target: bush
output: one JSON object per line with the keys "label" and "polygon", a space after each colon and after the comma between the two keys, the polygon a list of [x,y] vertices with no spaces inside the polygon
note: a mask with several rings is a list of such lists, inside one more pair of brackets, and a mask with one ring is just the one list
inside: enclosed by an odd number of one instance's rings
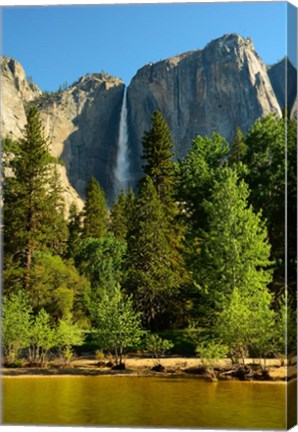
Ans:
{"label": "bush", "polygon": [[156,364],[160,364],[160,360],[159,358],[172,348],[173,348],[174,344],[170,341],[166,339],[163,339],[156,334],[149,334],[147,337],[146,343],[146,347],[147,351],[151,353],[153,358],[157,360]]}
{"label": "bush", "polygon": [[216,362],[217,361],[222,358],[226,358],[228,349],[227,346],[221,344],[213,340],[207,342],[205,342],[200,345],[197,346],[196,351],[197,355],[199,356],[203,365],[206,366],[213,368]]}
{"label": "bush", "polygon": [[57,340],[56,345],[60,350],[63,359],[65,364],[69,364],[72,360],[73,356],[72,346],[78,345],[78,346],[83,344],[84,339],[82,330],[80,329],[78,325],[73,323],[70,316],[67,317],[59,321],[59,325],[57,329]]}

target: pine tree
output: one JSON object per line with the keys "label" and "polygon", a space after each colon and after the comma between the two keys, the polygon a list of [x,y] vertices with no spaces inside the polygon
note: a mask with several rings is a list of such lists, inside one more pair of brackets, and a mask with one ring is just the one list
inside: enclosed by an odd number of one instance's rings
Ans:
{"label": "pine tree", "polygon": [[115,203],[111,211],[111,229],[115,236],[120,239],[125,239],[127,232],[127,197],[124,191],[122,190],[118,197],[118,199]]}
{"label": "pine tree", "polygon": [[[54,183],[52,158],[49,154],[49,145],[36,107],[31,106],[27,115],[27,123],[25,127],[24,136],[19,142],[16,151],[9,164],[13,175],[5,178],[4,191],[4,228],[5,270],[10,272],[7,266],[14,266],[16,271],[20,276],[20,283],[28,289],[30,285],[30,272],[34,253],[38,250],[45,250],[54,248],[56,253],[62,251],[65,240],[66,230],[61,234],[61,229],[63,225],[62,202],[60,191],[52,189]],[[59,226],[52,223],[59,220]],[[55,245],[52,244],[55,238]],[[20,269],[25,269],[21,273]]]}
{"label": "pine tree", "polygon": [[81,215],[78,211],[77,207],[75,203],[71,203],[69,210],[69,215],[68,228],[69,234],[67,246],[67,257],[70,258],[75,258],[77,254],[78,250],[78,245],[80,238],[82,229],[81,228]]}
{"label": "pine tree", "polygon": [[150,130],[145,132],[142,140],[143,150],[143,155],[142,157],[146,162],[143,168],[144,173],[150,177],[157,192],[158,196],[164,204],[167,204],[168,200],[171,199],[173,191],[174,176],[173,151],[173,144],[170,131],[168,126],[164,119],[163,115],[159,111],[155,111],[152,116],[152,125]]}
{"label": "pine tree", "polygon": [[165,220],[164,223],[164,229],[168,244],[171,250],[171,267],[173,272],[186,282],[187,277],[187,273],[185,269],[183,256],[184,244],[185,227],[180,217],[180,210],[175,195],[175,166],[173,160],[174,155],[173,148],[174,147],[169,128],[161,112],[155,111],[152,117],[152,124],[151,129],[144,134],[142,142],[144,150],[143,153],[143,158],[147,162],[144,166],[144,173],[150,177],[154,186],[159,200],[162,206]]}
{"label": "pine tree", "polygon": [[128,235],[128,247],[125,280],[125,288],[128,292],[133,294],[138,309],[143,312],[144,321],[147,327],[154,329],[158,324],[158,320],[166,311],[169,304],[169,300],[173,294],[179,287],[181,283],[181,277],[173,269],[170,244],[167,238],[167,225],[163,209],[151,178],[146,176],[141,185],[138,198],[136,200],[131,229]]}
{"label": "pine tree", "polygon": [[86,237],[101,238],[106,232],[108,228],[108,214],[106,198],[103,190],[95,178],[91,176],[88,183],[86,191],[86,200],[84,209],[83,213],[84,217],[83,226],[83,236]]}
{"label": "pine tree", "polygon": [[133,190],[130,188],[127,194],[123,191],[120,194],[111,211],[110,229],[118,239],[122,240],[126,239],[127,234],[131,227],[131,220],[134,210],[134,206],[135,198]]}
{"label": "pine tree", "polygon": [[47,232],[48,236],[48,247],[52,254],[56,254],[62,256],[66,254],[69,233],[65,216],[65,205],[62,193],[63,191],[59,174],[56,166],[52,163],[52,174],[48,183],[48,198],[47,205],[50,210],[45,214],[44,221],[44,225],[50,227]]}
{"label": "pine tree", "polygon": [[127,232],[129,232],[131,230],[133,221],[132,222],[134,211],[136,198],[134,192],[132,188],[130,188],[127,194],[126,201],[126,212],[127,228]]}
{"label": "pine tree", "polygon": [[231,148],[229,156],[229,163],[232,165],[239,165],[243,160],[247,152],[247,148],[244,135],[240,128],[237,128],[232,141]]}

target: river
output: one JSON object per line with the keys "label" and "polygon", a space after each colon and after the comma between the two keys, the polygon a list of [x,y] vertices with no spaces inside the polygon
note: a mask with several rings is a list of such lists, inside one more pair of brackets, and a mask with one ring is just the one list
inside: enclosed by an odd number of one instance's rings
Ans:
{"label": "river", "polygon": [[286,387],[285,383],[270,383],[227,381],[207,382],[195,378],[131,377],[91,376],[59,376],[55,377],[2,377],[3,395],[3,420],[4,424],[72,425],[133,426],[188,427],[214,428],[285,429],[285,409]]}

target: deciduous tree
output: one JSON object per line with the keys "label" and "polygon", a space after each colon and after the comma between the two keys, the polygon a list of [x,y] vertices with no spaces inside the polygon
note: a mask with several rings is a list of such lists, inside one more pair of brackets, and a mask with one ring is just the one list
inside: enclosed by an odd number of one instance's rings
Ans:
{"label": "deciduous tree", "polygon": [[266,290],[272,278],[270,268],[270,246],[267,231],[261,213],[255,213],[252,207],[248,204],[249,190],[244,181],[238,181],[236,172],[229,168],[222,169],[221,180],[216,182],[210,201],[204,203],[205,210],[208,217],[208,226],[201,234],[201,242],[198,255],[192,264],[193,273],[200,290],[204,304],[203,310],[207,311],[209,305],[211,316],[211,323],[214,318],[213,312],[220,312],[226,306],[225,302],[233,293],[236,288],[241,295],[253,298],[255,292]]}
{"label": "deciduous tree", "polygon": [[96,323],[96,339],[101,349],[111,351],[114,353],[116,361],[116,365],[121,365],[123,361],[123,355],[128,348],[135,348],[141,343],[141,338],[144,333],[141,326],[140,312],[135,311],[131,297],[123,294],[119,286],[116,287],[112,296],[105,295],[97,306],[97,308],[94,312],[94,320]]}

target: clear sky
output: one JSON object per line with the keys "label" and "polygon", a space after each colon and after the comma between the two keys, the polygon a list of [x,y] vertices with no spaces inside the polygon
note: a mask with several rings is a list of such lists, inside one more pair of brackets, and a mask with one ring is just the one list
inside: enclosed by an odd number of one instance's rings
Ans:
{"label": "clear sky", "polygon": [[287,6],[285,2],[258,2],[256,3],[224,3],[146,4],[77,6],[4,7],[2,12],[3,28],[3,54],[12,57],[21,62],[27,75],[32,77],[42,90],[55,90],[66,81],[70,84],[84,74],[104,71],[121,78],[128,84],[138,69],[149,62],[154,62],[186,51],[203,48],[209,41],[228,33],[238,33],[245,37],[251,37],[257,51],[267,65],[274,63],[286,55],[286,38]]}

